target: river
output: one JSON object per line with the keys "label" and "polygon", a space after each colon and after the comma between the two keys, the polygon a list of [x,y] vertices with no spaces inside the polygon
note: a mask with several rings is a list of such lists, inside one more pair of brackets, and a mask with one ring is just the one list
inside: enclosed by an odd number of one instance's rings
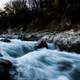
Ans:
{"label": "river", "polygon": [[0,58],[6,59],[12,62],[13,67],[11,69],[9,73],[10,73],[11,79],[12,80],[80,80],[80,56],[79,54],[71,53],[65,51],[61,51],[57,48],[55,47],[54,43],[46,43],[48,44],[48,48],[35,49],[35,44],[36,46],[37,41],[22,41],[18,39],[9,39],[12,41],[9,43],[0,41]]}

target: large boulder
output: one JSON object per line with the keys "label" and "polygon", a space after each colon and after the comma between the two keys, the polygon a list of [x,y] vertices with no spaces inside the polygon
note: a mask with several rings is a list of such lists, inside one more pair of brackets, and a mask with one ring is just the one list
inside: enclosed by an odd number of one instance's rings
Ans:
{"label": "large boulder", "polygon": [[10,80],[10,76],[9,71],[11,69],[12,65],[13,64],[9,61],[4,59],[0,59],[0,80]]}
{"label": "large boulder", "polygon": [[80,32],[76,32],[70,31],[71,32],[67,31],[69,32],[65,32],[57,34],[58,35],[54,37],[54,42],[57,47],[61,50],[64,51],[65,50],[71,52],[75,52],[80,53]]}

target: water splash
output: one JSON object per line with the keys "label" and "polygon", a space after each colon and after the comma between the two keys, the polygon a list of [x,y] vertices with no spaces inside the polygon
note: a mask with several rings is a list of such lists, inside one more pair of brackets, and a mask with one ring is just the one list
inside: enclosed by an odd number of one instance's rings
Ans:
{"label": "water splash", "polygon": [[37,49],[36,51],[35,46],[35,45],[37,42],[28,41],[27,43],[27,41],[23,41],[16,39],[11,39],[11,42],[10,43],[0,42],[0,58],[5,58],[11,61],[13,65],[12,69],[10,71],[11,77],[12,79],[10,80],[80,80],[80,55],[77,54],[59,51],[56,49],[54,44],[53,43],[49,44],[48,42],[48,49],[45,48],[41,49]]}

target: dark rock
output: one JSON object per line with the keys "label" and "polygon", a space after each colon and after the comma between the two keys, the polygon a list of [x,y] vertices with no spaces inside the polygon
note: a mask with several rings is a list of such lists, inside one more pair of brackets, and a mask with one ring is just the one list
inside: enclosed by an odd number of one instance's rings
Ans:
{"label": "dark rock", "polygon": [[28,41],[28,37],[27,39],[26,37],[22,35],[17,38],[23,41]]}
{"label": "dark rock", "polygon": [[9,39],[5,38],[4,39],[0,39],[0,41],[10,43],[11,41]]}
{"label": "dark rock", "polygon": [[10,68],[12,65],[13,64],[9,61],[4,59],[0,59],[0,65],[4,66],[5,69],[10,69]]}
{"label": "dark rock", "polygon": [[42,39],[43,40],[39,40],[36,46],[36,48],[45,48],[43,47],[48,48],[47,42],[46,41]]}
{"label": "dark rock", "polygon": [[4,57],[3,56],[0,52],[0,57]]}
{"label": "dark rock", "polygon": [[4,59],[0,59],[0,80],[10,80],[10,76],[9,71],[11,69],[12,65],[13,64],[9,61]]}
{"label": "dark rock", "polygon": [[36,36],[37,35],[31,35],[29,39],[31,41],[37,41],[41,38]]}
{"label": "dark rock", "polygon": [[23,36],[20,36],[17,38],[23,41],[38,41],[40,38],[35,35],[26,36],[22,35]]}

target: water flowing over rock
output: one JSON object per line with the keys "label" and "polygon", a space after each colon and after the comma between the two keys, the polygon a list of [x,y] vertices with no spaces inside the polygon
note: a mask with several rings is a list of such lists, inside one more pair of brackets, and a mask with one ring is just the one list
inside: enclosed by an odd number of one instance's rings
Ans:
{"label": "water flowing over rock", "polygon": [[[75,55],[77,54],[72,55],[70,52],[69,54],[66,52],[62,52],[55,50],[50,50],[43,48],[45,49],[41,49],[37,51],[30,52],[30,53],[16,59],[17,60],[16,69],[17,73],[13,78],[16,80],[16,79],[19,80],[27,80],[25,79],[32,80],[71,80],[71,78],[75,80],[77,79],[74,79],[74,76],[76,76],[76,72],[75,74],[74,71],[76,68],[79,72],[80,67],[79,69],[80,60],[80,56]],[[13,72],[14,73],[15,73],[14,69]],[[78,78],[79,79],[80,79],[79,75]],[[14,75],[13,73],[12,75]]]}
{"label": "water flowing over rock", "polygon": [[60,64],[59,69],[61,71],[71,70],[73,67],[72,68],[72,63],[68,61],[61,61],[57,63]]}
{"label": "water flowing over rock", "polygon": [[[0,76],[2,76],[0,79],[3,80],[80,80],[80,56],[79,54],[75,54],[70,52],[61,51],[57,49],[54,43],[48,43],[48,42],[44,40],[45,42],[43,43],[47,44],[48,49],[47,47],[46,49],[46,46],[42,45],[41,46],[41,47],[36,49],[36,45],[39,43],[36,41],[25,41],[18,39],[10,39],[11,42],[9,43],[0,41]],[[59,34],[57,39],[57,36],[54,37],[54,42],[56,42],[59,38]],[[7,79],[3,79],[3,74],[5,76],[6,76],[5,78]],[[60,38],[60,39],[64,39],[62,38]],[[7,73],[6,71],[7,69]]]}
{"label": "water flowing over rock", "polygon": [[11,41],[9,39],[5,38],[1,39],[0,40],[0,41],[10,43]]}
{"label": "water flowing over rock", "polygon": [[11,39],[11,42],[10,43],[0,42],[0,51],[3,56],[5,53],[5,57],[7,54],[7,56],[16,57],[14,58],[19,57],[26,54],[27,53],[34,50],[35,48],[35,46],[36,42],[30,42],[32,41],[27,42],[16,39]]}

